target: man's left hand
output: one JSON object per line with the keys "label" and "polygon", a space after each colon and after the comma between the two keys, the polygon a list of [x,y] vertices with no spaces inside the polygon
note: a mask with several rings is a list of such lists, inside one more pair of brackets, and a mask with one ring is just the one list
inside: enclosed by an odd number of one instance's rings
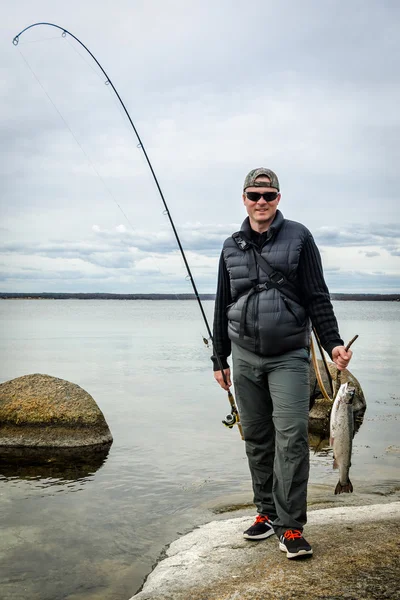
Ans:
{"label": "man's left hand", "polygon": [[352,357],[352,350],[346,350],[344,346],[336,346],[332,351],[332,358],[336,365],[339,371],[346,369]]}

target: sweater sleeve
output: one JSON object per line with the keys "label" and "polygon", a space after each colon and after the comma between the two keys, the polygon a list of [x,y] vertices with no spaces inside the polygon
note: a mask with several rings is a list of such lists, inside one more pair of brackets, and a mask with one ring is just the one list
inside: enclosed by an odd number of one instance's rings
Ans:
{"label": "sweater sleeve", "polygon": [[332,359],[332,351],[335,346],[344,345],[343,341],[340,337],[339,332],[338,325],[330,298],[330,294],[324,279],[321,259],[319,251],[311,234],[311,232],[304,244],[300,257],[298,272],[299,278],[299,283],[304,301],[304,304],[318,335],[322,345]]}
{"label": "sweater sleeve", "polygon": [[228,328],[227,307],[232,301],[229,274],[223,256],[222,252],[219,264],[217,289],[215,301],[213,329],[213,341],[214,355],[210,358],[213,362],[213,371],[221,369],[216,354],[219,356],[223,369],[228,368],[227,358],[231,352],[231,342],[228,335]]}

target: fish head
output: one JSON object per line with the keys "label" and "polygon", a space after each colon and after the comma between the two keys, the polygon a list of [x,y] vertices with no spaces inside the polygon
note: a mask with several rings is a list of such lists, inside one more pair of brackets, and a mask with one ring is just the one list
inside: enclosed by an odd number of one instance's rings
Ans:
{"label": "fish head", "polygon": [[348,383],[344,384],[347,386],[344,396],[343,401],[347,404],[352,404],[354,399],[355,393],[355,387],[352,385]]}
{"label": "fish head", "polygon": [[335,404],[352,404],[355,394],[355,387],[351,383],[347,382],[341,385],[335,399]]}

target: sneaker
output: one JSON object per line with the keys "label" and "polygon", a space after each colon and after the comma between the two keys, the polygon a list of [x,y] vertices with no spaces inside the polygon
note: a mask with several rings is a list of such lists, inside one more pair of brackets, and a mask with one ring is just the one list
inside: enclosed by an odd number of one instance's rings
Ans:
{"label": "sneaker", "polygon": [[312,549],[310,545],[305,539],[302,534],[300,530],[293,529],[289,529],[280,537],[279,548],[281,551],[286,552],[287,559],[293,559],[303,557],[311,556],[313,553]]}
{"label": "sneaker", "polygon": [[265,539],[275,534],[270,520],[267,516],[261,515],[257,515],[255,522],[243,533],[244,538],[251,540],[258,540]]}

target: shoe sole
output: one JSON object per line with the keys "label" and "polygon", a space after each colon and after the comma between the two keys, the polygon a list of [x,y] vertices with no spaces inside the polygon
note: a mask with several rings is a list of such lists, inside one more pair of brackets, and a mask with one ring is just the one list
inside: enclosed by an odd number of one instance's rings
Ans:
{"label": "shoe sole", "polygon": [[286,552],[286,555],[288,559],[304,558],[311,557],[313,554],[313,550],[299,550],[299,551],[295,553],[289,552],[285,545],[280,542],[279,544],[279,548],[282,552]]}
{"label": "shoe sole", "polygon": [[275,531],[271,529],[271,530],[265,533],[256,535],[251,535],[244,533],[243,532],[243,537],[248,540],[253,540],[255,541],[269,538],[270,536],[274,535]]}

